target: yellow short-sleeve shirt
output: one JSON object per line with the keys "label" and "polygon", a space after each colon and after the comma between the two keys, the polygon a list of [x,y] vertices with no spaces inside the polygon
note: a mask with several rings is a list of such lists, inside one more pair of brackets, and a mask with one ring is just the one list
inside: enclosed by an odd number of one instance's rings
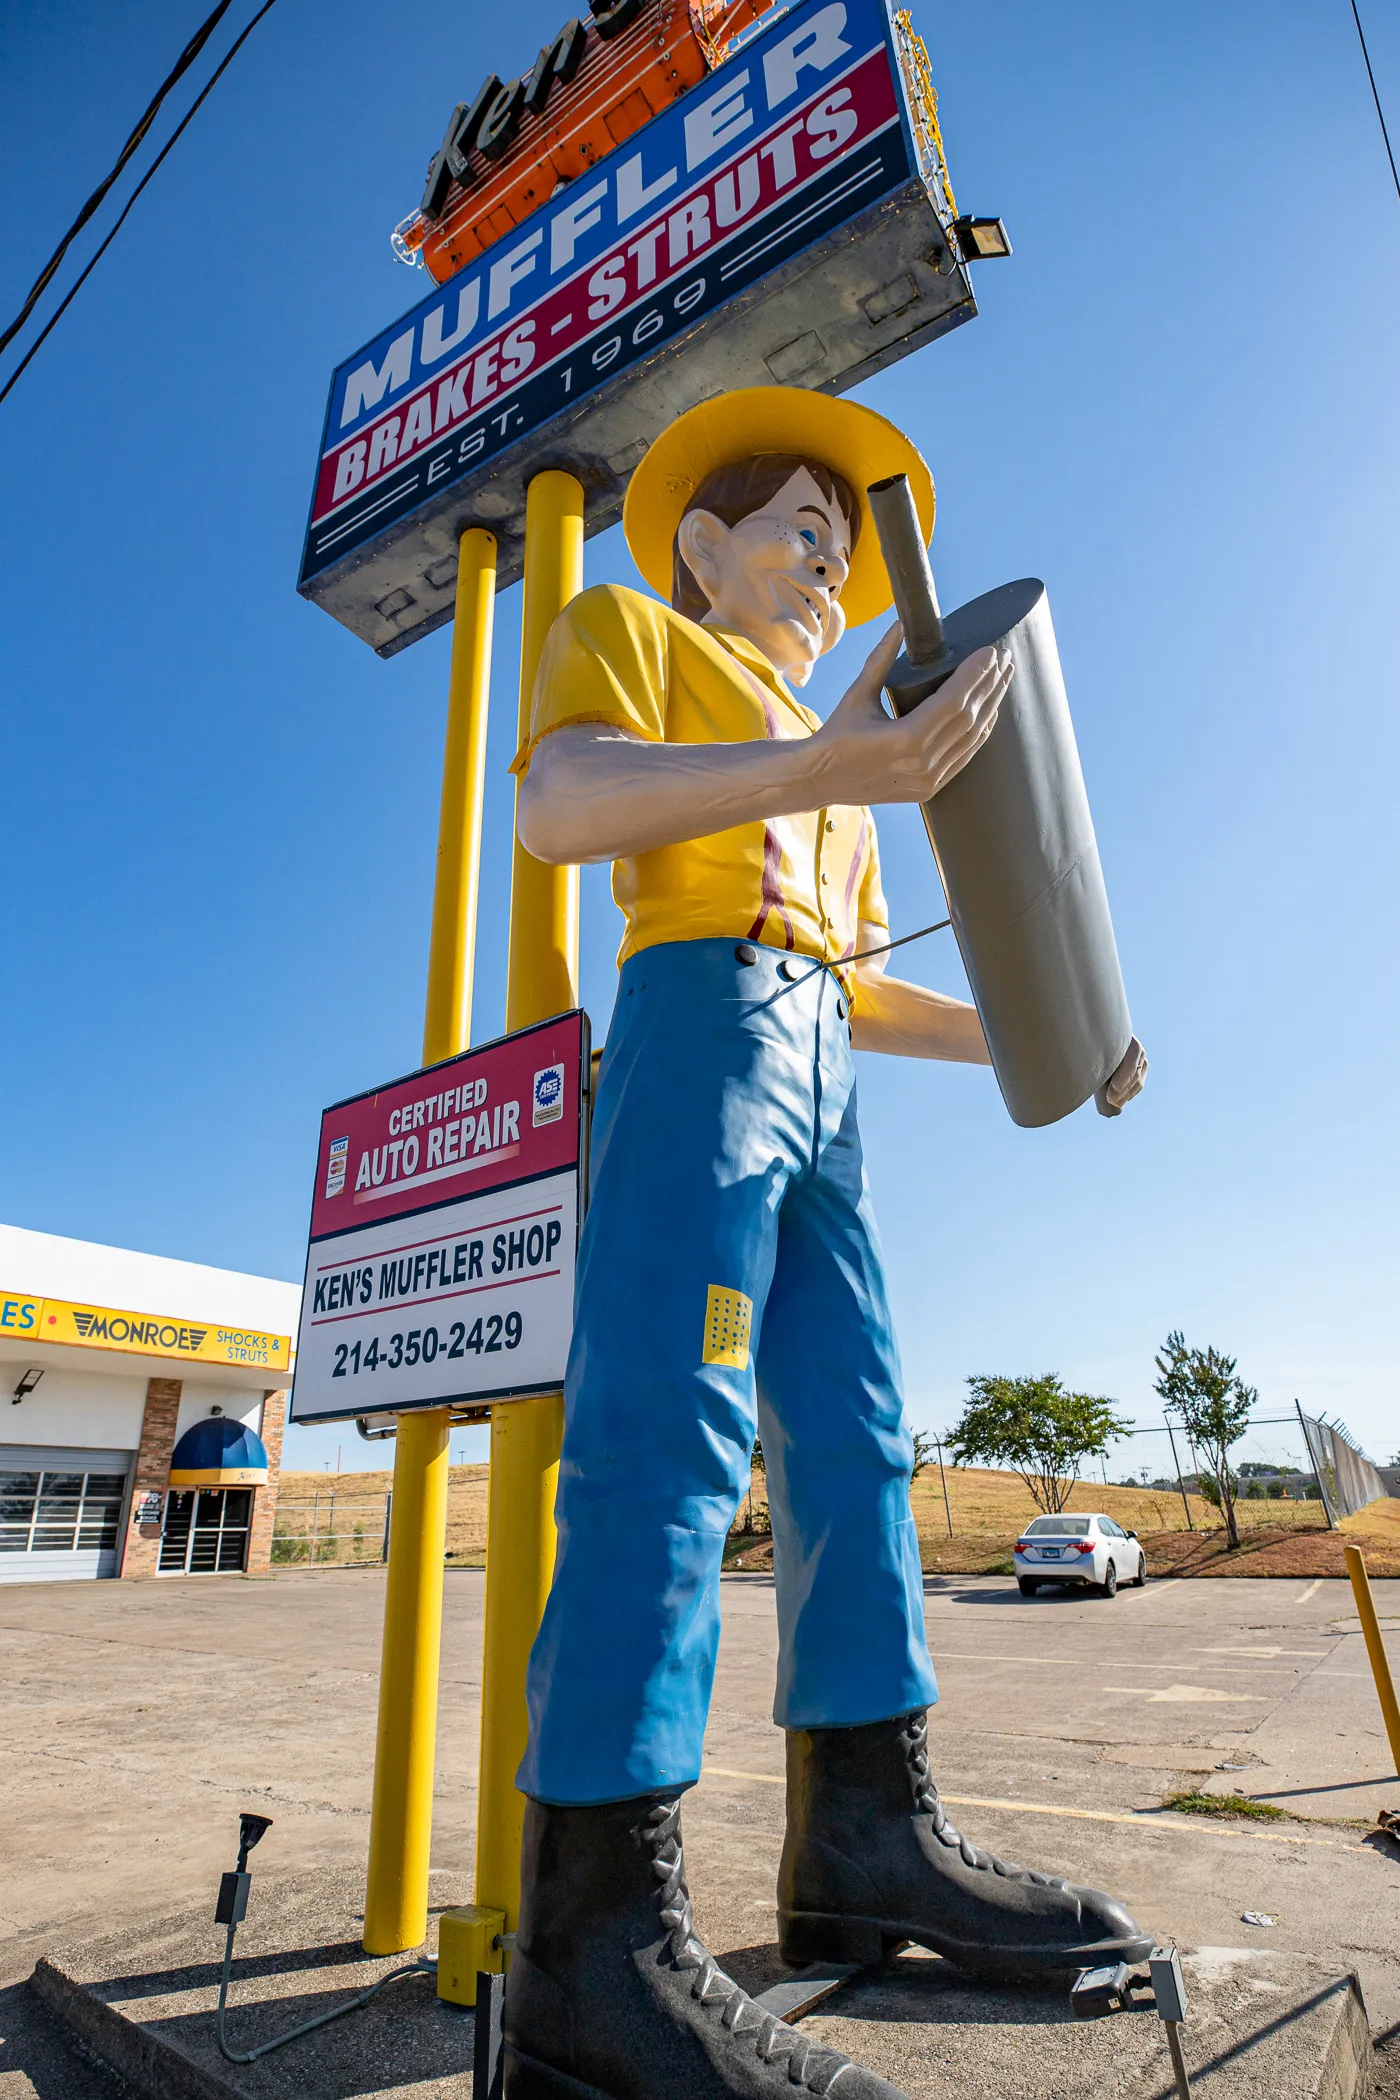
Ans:
{"label": "yellow short-sleeve shirt", "polygon": [[[523,775],[536,745],[555,728],[578,723],[614,724],[648,740],[688,744],[731,743],[811,736],[821,719],[796,701],[762,653],[739,634],[697,624],[672,608],[625,587],[608,585],[584,591],[561,612],[548,636],[533,691],[529,738],[512,768]],[[888,928],[873,818],[864,807],[834,806],[748,824],[614,862],[612,892],[627,921],[618,962],[656,943],[714,937],[745,939],[838,963],[856,950],[858,924]]]}

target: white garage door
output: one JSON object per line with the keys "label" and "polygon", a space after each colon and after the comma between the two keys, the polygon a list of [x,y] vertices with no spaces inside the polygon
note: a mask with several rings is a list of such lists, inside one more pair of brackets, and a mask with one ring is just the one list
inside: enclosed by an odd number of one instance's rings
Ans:
{"label": "white garage door", "polygon": [[118,1543],[133,1452],[0,1445],[0,1583],[87,1579],[116,1576],[118,1563]]}

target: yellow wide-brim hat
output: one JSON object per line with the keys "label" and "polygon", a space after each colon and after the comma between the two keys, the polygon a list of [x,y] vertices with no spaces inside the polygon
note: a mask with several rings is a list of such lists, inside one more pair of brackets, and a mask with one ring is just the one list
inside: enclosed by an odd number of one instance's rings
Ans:
{"label": "yellow wide-brim hat", "polygon": [[684,413],[654,441],[633,474],[624,503],[624,531],[633,560],[650,586],[670,601],[674,537],[684,513],[706,478],[718,469],[762,454],[790,454],[815,460],[841,476],[854,492],[861,511],[860,530],[840,599],[849,624],[858,625],[889,610],[893,597],[866,491],[871,484],[899,473],[907,475],[926,543],[933,534],[936,496],[930,469],[912,442],[883,416],[857,402],[793,387],[769,386],[737,390],[706,401]]}

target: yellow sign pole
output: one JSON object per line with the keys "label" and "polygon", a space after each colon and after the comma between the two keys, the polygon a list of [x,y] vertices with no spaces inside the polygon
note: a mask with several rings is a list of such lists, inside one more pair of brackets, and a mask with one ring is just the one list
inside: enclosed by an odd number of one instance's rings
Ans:
{"label": "yellow sign pole", "polygon": [[460,544],[423,1046],[425,1067],[469,1047],[497,557],[496,538],[484,529],[472,528],[461,537]]}
{"label": "yellow sign pole", "polygon": [[1343,1550],[1382,1712],[1396,1773],[1400,1776],[1400,1709],[1379,1624],[1363,1555],[1359,1548],[1348,1544]]}
{"label": "yellow sign pole", "polygon": [[[383,1955],[415,1947],[426,1937],[447,1507],[450,1412],[445,1408],[400,1415],[397,1427],[364,1934],[365,1951]],[[425,1066],[468,1048],[478,890],[497,544],[490,532],[472,528],[460,541],[423,1048]]]}
{"label": "yellow sign pole", "polygon": [[[526,1741],[525,1671],[552,1577],[555,1546],[553,1508],[562,1433],[562,1395],[515,1401],[492,1413],[476,1889],[477,1906],[504,1913],[505,1929],[514,1931],[518,1918],[524,1798],[514,1786]],[[577,1004],[578,870],[545,866],[528,855],[516,839],[513,864],[507,1006],[507,1031],[522,1028]],[[560,609],[582,588],[583,490],[574,475],[552,469],[535,476],[528,489],[520,691],[520,734],[527,736],[534,676],[548,631]]]}

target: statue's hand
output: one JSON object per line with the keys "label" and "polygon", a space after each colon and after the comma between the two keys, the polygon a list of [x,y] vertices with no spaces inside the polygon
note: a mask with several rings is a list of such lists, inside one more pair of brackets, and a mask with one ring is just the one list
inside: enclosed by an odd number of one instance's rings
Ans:
{"label": "statue's hand", "polygon": [[1116,1116],[1144,1087],[1148,1069],[1148,1061],[1139,1040],[1134,1036],[1117,1068],[1095,1097],[1099,1112],[1106,1116]]}
{"label": "statue's hand", "polygon": [[812,755],[820,769],[828,800],[849,803],[925,802],[941,790],[964,767],[989,736],[1012,675],[1011,659],[991,645],[968,658],[940,689],[902,718],[891,720],[881,702],[882,687],[900,649],[901,629],[895,624],[871,654],[858,677],[812,742]]}

